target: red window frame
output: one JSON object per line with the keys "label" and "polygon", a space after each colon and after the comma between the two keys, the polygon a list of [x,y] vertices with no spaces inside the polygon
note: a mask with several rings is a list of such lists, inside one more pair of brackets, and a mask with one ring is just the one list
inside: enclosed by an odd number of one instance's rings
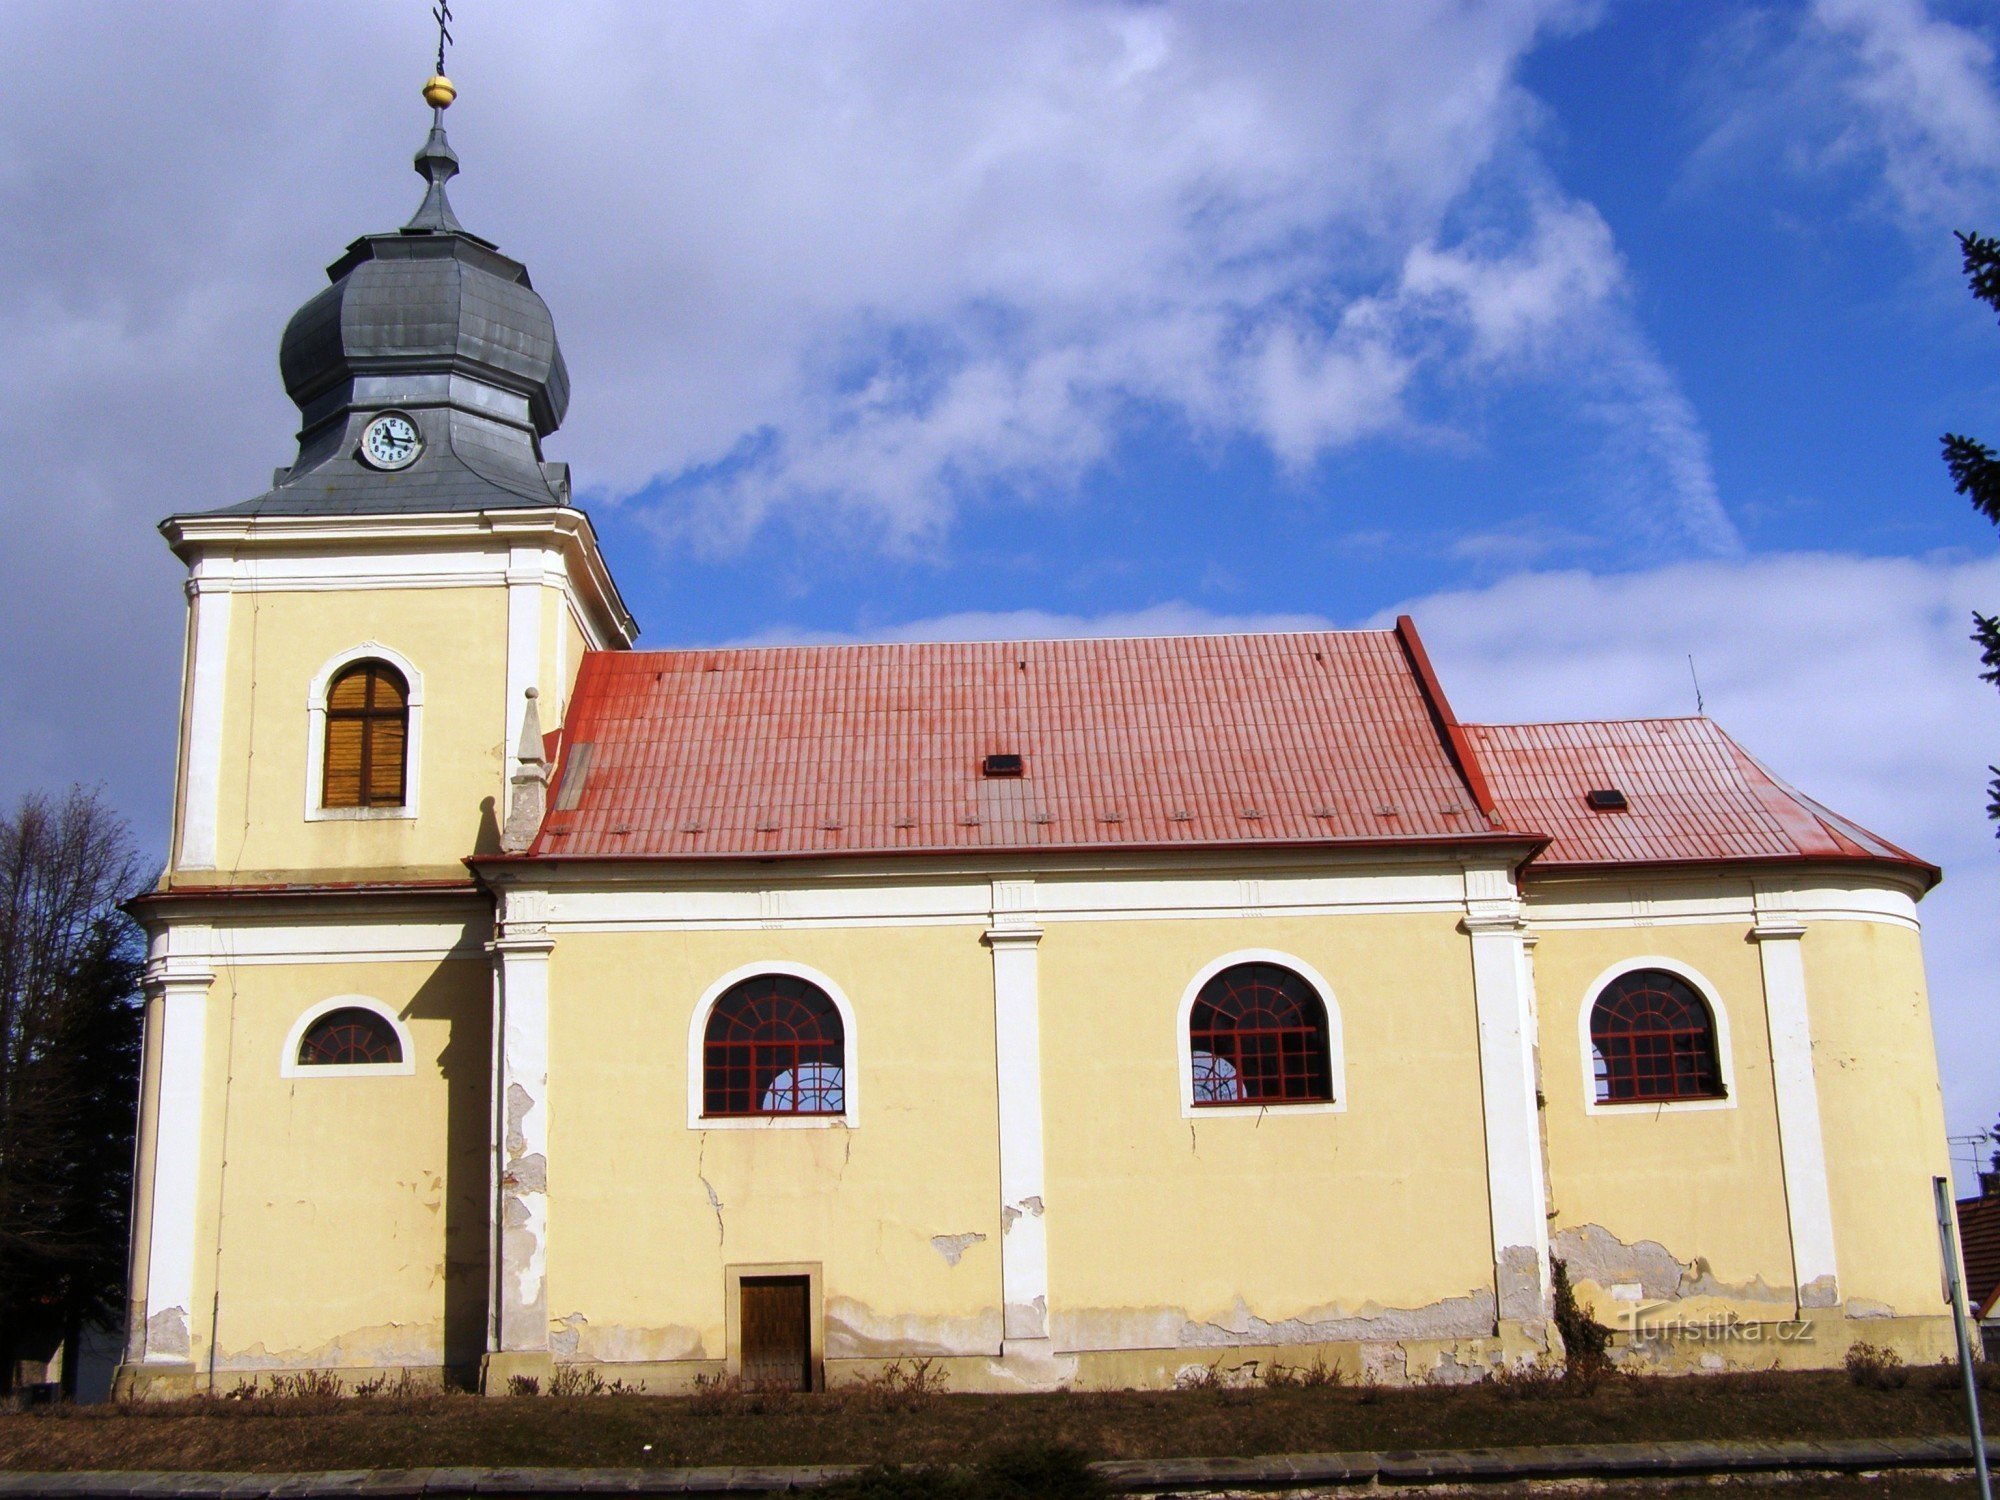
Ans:
{"label": "red window frame", "polygon": [[301,1039],[297,1059],[299,1066],[329,1066],[397,1064],[403,1062],[401,1042],[394,1027],[378,1014],[363,1007],[341,1007],[316,1018]]}
{"label": "red window frame", "polygon": [[1270,962],[1250,962],[1226,967],[1204,983],[1189,1014],[1189,1037],[1194,1106],[1282,1105],[1333,1102],[1329,1029],[1325,1002],[1311,983],[1289,968]]}
{"label": "red window frame", "polygon": [[1593,1005],[1590,1026],[1591,1043],[1596,1054],[1597,1102],[1604,1104],[1638,1104],[1726,1098],[1713,1015],[1705,999],[1686,980],[1663,970],[1637,970],[1619,976],[1604,987]]}
{"label": "red window frame", "polygon": [[[838,1116],[845,1113],[846,1073],[844,1025],[838,1009],[823,989],[795,975],[772,973],[753,976],[730,987],[712,1006],[703,1029],[703,1118]],[[801,1084],[808,1070],[812,1071],[812,1083]]]}

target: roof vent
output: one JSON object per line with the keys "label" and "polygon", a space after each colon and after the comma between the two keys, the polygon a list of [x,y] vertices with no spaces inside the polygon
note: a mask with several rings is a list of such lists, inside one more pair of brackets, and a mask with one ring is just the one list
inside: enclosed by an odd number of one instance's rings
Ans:
{"label": "roof vent", "polygon": [[1592,810],[1600,812],[1623,811],[1628,810],[1628,799],[1623,791],[1615,788],[1602,788],[1587,791],[1585,800]]}
{"label": "roof vent", "polygon": [[996,753],[985,756],[982,763],[982,774],[988,778],[1019,777],[1024,774],[1024,757],[1017,753]]}

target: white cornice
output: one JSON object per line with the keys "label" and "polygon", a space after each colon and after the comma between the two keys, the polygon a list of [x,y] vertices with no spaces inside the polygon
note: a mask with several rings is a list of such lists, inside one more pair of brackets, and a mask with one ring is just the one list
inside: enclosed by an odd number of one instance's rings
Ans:
{"label": "white cornice", "polygon": [[355,561],[347,586],[450,586],[507,579],[509,550],[535,541],[562,553],[569,566],[548,579],[582,596],[582,613],[599,645],[625,647],[637,639],[638,629],[605,563],[593,527],[584,512],[562,506],[518,510],[408,515],[317,515],[305,516],[202,514],[171,516],[159,526],[170,546],[192,569],[207,555],[219,551],[245,559],[235,572],[236,587],[322,589],[344,586],[338,572],[324,565],[323,559],[374,553],[375,567]]}

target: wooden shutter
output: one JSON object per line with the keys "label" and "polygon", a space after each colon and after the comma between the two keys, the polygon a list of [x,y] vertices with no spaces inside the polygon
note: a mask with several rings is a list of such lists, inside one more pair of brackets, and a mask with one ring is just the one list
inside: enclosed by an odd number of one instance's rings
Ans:
{"label": "wooden shutter", "polygon": [[366,722],[360,718],[336,718],[328,716],[326,731],[323,805],[329,808],[349,808],[362,806],[361,764]]}
{"label": "wooden shutter", "polygon": [[366,800],[369,806],[395,806],[404,803],[404,789],[406,725],[402,717],[375,717],[367,721],[368,741]]}
{"label": "wooden shutter", "polygon": [[406,685],[398,671],[383,662],[359,662],[343,671],[328,690],[322,805],[330,808],[399,806],[406,798],[408,717]]}

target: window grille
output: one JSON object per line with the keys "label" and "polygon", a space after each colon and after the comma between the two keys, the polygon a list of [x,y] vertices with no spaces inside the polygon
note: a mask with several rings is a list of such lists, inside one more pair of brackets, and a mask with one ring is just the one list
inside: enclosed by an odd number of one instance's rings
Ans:
{"label": "window grille", "polygon": [[766,973],[731,986],[715,1003],[705,1024],[703,1062],[703,1115],[711,1118],[842,1114],[845,1109],[845,1037],[840,1015],[832,1000],[813,983],[790,975]]}
{"label": "window grille", "polygon": [[402,1049],[397,1033],[385,1018],[363,1007],[347,1007],[334,1010],[316,1020],[301,1039],[297,1062],[303,1066],[371,1064],[394,1064],[402,1062]]}
{"label": "window grille", "polygon": [[1653,1102],[1724,1097],[1713,1018],[1705,1001],[1685,980],[1662,970],[1638,970],[1620,976],[1605,987],[1593,1006],[1590,1025],[1596,1091],[1598,1102]]}
{"label": "window grille", "polygon": [[1279,965],[1254,961],[1224,969],[1203,985],[1189,1016],[1192,1098],[1195,1105],[1280,1104],[1332,1101],[1327,1014],[1323,1000],[1303,977]]}

